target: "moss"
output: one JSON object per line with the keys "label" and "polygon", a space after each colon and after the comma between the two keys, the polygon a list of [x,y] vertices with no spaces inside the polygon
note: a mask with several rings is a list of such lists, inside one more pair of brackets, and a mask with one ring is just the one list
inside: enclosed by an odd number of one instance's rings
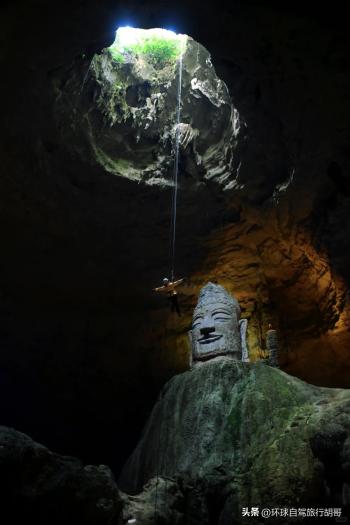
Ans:
{"label": "moss", "polygon": [[125,58],[123,54],[117,47],[112,45],[108,50],[113,60],[118,63],[123,63],[125,60]]}
{"label": "moss", "polygon": [[302,478],[304,486],[310,486],[308,493],[312,493],[315,479],[315,463],[309,447],[305,446],[311,431],[309,419],[314,410],[310,402],[312,398],[312,388],[282,373],[264,365],[258,364],[252,367],[250,376],[244,386],[241,406],[235,402],[234,409],[228,417],[240,425],[241,470],[246,480],[242,485],[241,497],[244,502],[256,505],[262,502],[270,501],[271,505],[297,504],[298,500],[299,485]]}
{"label": "moss", "polygon": [[[125,96],[128,85],[125,72],[122,67],[118,70],[110,70],[111,58],[111,50],[109,49],[100,55],[95,55],[92,61],[90,71],[95,81],[97,86],[95,98],[95,104],[99,109],[104,118],[105,125],[111,126],[118,122],[125,122],[130,115],[130,109],[126,101]],[[108,81],[105,80],[108,76]]]}
{"label": "moss", "polygon": [[183,50],[183,40],[177,35],[170,36],[170,32],[156,30],[145,30],[135,29],[135,37],[134,41],[127,43],[122,43],[117,31],[117,37],[115,41],[108,49],[114,61],[118,63],[124,63],[130,61],[130,59],[142,60],[150,64],[156,69],[160,69],[170,64],[174,64]]}
{"label": "moss", "polygon": [[127,47],[125,51],[132,53],[149,61],[155,66],[162,66],[168,63],[174,62],[180,54],[181,50],[181,42],[177,39],[172,40],[159,37],[153,35],[145,38],[136,44]]}

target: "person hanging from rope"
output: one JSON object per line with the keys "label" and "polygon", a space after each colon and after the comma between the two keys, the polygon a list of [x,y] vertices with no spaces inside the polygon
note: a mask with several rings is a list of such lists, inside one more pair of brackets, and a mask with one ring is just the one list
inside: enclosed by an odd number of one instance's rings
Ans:
{"label": "person hanging from rope", "polygon": [[167,294],[171,307],[171,312],[177,311],[177,315],[181,317],[180,306],[179,308],[178,297],[177,292],[175,288],[183,282],[184,278],[175,281],[171,281],[167,278],[163,278],[163,286],[159,287],[153,289],[153,291]]}

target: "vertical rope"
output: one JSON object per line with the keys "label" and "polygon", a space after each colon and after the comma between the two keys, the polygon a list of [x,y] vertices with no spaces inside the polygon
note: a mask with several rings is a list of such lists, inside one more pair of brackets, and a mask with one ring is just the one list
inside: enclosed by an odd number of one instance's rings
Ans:
{"label": "vertical rope", "polygon": [[91,68],[92,63],[93,59],[92,58],[89,64],[89,66],[84,76],[80,91],[80,95],[82,93],[85,86],[86,80]]}
{"label": "vertical rope", "polygon": [[[181,112],[182,73],[182,68],[183,62],[182,57],[184,49],[183,48],[183,40],[182,38],[179,61],[179,74],[177,90],[176,122],[175,139],[175,149],[174,172],[173,186],[174,186],[172,201],[171,223],[170,227],[171,231],[171,269],[170,273],[172,282],[174,280],[175,270],[175,256],[176,234],[177,202],[178,180],[179,152],[179,139],[180,131],[179,127]],[[159,477],[159,471],[161,467],[160,462],[160,457],[157,465],[156,476],[155,498],[154,513],[154,518],[156,524],[157,522],[158,489]],[[158,434],[158,443],[157,448],[160,452],[161,440],[161,431]],[[167,443],[168,435],[167,420],[165,414],[166,430],[165,442]],[[166,494],[166,480],[164,489]]]}
{"label": "vertical rope", "polygon": [[172,219],[171,223],[172,233],[171,256],[171,281],[174,281],[175,267],[175,258],[176,236],[177,203],[178,183],[179,152],[179,148],[180,128],[179,128],[181,112],[181,101],[182,85],[183,45],[183,40],[181,40],[181,47],[179,61],[179,71],[177,93],[176,119],[175,142],[174,178],[174,186],[172,204]]}
{"label": "vertical rope", "polygon": [[[160,462],[158,461],[156,472],[156,479],[155,494],[154,513],[154,520],[155,524],[157,523],[158,519],[157,515],[158,495],[159,472],[160,468]],[[161,450],[160,449],[161,441],[161,431],[158,432],[158,436],[157,451]]]}
{"label": "vertical rope", "polygon": [[[160,521],[157,514],[158,506],[158,494],[159,472],[163,467],[164,484],[163,488],[165,508],[163,504],[163,508],[167,509],[167,492],[168,488],[167,481],[167,472],[165,467],[167,456],[167,451],[169,456],[171,452],[169,434],[170,426],[168,414],[171,413],[169,403],[165,403],[166,396],[162,395],[163,390],[162,389],[159,399],[159,406],[163,408],[160,412],[160,421],[162,423],[158,432],[157,447],[156,452],[159,452],[159,456],[155,455],[157,463],[156,474],[155,500],[154,511],[154,521],[155,525]],[[161,446],[163,446],[163,454],[160,454]],[[176,450],[172,451],[176,454]]]}

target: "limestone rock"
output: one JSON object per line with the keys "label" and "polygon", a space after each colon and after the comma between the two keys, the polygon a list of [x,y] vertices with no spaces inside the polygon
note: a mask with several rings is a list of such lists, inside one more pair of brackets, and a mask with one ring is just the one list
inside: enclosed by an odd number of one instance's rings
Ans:
{"label": "limestone rock", "polygon": [[[240,523],[241,508],[262,505],[273,507],[310,506],[327,502],[329,506],[336,506],[339,499],[348,502],[348,440],[350,433],[350,391],[321,388],[305,383],[277,369],[258,363],[253,365],[234,361],[224,356],[210,361],[197,368],[173,378],[164,388],[145,427],[142,438],[123,470],[120,480],[122,489],[132,493],[140,492],[147,481],[158,474],[181,482],[188,501],[201,508],[201,523],[209,523],[211,509],[215,508],[216,523]],[[195,512],[189,502],[188,513]]]}
{"label": "limestone rock", "polygon": [[87,525],[121,525],[135,518],[137,525],[155,525],[161,522],[177,525],[183,525],[185,495],[181,487],[171,479],[159,477],[150,480],[138,496],[129,496],[118,490],[111,470],[105,465],[84,465],[76,458],[57,455],[16,430],[0,426],[0,496],[2,521],[14,525],[26,522],[42,525],[66,523],[70,525],[83,523]]}
{"label": "limestone rock", "polygon": [[160,523],[175,525],[183,525],[186,523],[185,518],[185,495],[183,491],[175,481],[168,478],[156,477],[148,481],[141,493],[135,496],[130,496],[124,495],[125,506],[123,510],[123,520],[136,520],[134,525],[156,525]]}
{"label": "limestone rock", "polygon": [[93,525],[105,525],[110,524],[111,520],[118,517],[122,507],[122,500],[110,469],[105,465],[95,466],[89,465],[85,466],[77,459],[53,453],[43,446],[33,441],[26,435],[11,429],[0,426],[0,495],[2,520],[5,516],[10,520],[3,523],[36,523],[41,525],[66,523],[71,524],[83,523]]}

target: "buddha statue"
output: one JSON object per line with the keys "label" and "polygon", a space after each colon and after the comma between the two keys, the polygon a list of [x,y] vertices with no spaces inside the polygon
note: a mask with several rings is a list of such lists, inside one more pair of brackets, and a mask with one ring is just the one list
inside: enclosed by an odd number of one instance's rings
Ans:
{"label": "buddha statue", "polygon": [[192,366],[199,362],[207,361],[218,356],[228,356],[240,361],[249,361],[248,351],[246,341],[247,319],[240,320],[240,308],[237,300],[228,293],[225,288],[219,285],[210,282],[201,289],[196,307],[193,314],[192,328],[189,334],[192,351]]}

